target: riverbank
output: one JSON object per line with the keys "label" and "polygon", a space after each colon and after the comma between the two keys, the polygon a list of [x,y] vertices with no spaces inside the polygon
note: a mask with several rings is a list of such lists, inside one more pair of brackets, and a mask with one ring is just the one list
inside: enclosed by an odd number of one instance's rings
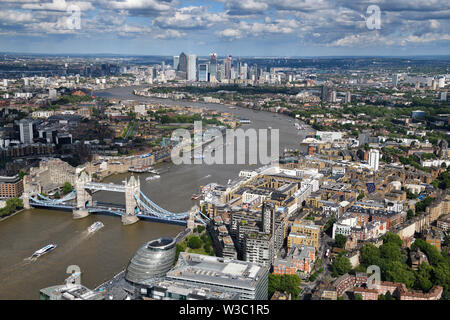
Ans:
{"label": "riverbank", "polygon": [[0,222],[1,222],[16,215],[17,214],[25,210],[23,207],[22,209],[20,209],[12,213],[7,215],[0,218]]}

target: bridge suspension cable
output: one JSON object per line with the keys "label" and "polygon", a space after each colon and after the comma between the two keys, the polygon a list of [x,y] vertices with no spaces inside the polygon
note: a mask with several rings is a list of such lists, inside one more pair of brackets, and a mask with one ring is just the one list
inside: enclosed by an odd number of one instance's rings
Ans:
{"label": "bridge suspension cable", "polygon": [[188,212],[184,212],[178,213],[171,212],[159,206],[151,200],[141,191],[140,190],[140,194],[149,205],[154,208],[161,213],[173,216],[187,216],[188,214]]}
{"label": "bridge suspension cable", "polygon": [[180,220],[185,219],[189,216],[187,212],[183,213],[172,213],[166,210],[163,210],[166,212],[160,212],[159,210],[155,210],[152,205],[147,205],[145,202],[140,199],[139,199],[136,194],[135,197],[138,203],[139,204],[143,207],[145,211],[160,218],[161,218],[169,220]]}

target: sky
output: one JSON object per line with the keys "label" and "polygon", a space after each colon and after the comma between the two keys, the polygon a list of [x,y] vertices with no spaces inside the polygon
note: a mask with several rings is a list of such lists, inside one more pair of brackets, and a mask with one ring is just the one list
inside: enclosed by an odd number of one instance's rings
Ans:
{"label": "sky", "polygon": [[221,56],[228,54],[236,56],[383,56],[450,55],[450,1],[446,0],[230,0],[83,0],[79,1],[59,0],[0,0],[0,52],[45,53],[152,55],[176,55],[182,52],[205,56],[214,51]]}

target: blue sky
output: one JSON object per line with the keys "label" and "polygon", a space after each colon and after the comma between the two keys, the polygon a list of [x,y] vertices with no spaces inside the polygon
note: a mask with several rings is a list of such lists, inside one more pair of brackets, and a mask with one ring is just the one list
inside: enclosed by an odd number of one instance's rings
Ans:
{"label": "blue sky", "polygon": [[[78,1],[60,0],[0,0],[0,51],[35,53],[99,53],[161,55],[174,55],[182,51],[203,56],[215,51],[220,55],[231,54],[237,56],[315,56],[338,55],[428,55],[450,54],[450,1],[434,0],[283,0],[217,0],[213,1],[183,0],[82,0]],[[380,12],[379,28],[368,28],[366,21],[373,22],[377,15],[374,11],[366,12],[370,5],[376,5]]]}

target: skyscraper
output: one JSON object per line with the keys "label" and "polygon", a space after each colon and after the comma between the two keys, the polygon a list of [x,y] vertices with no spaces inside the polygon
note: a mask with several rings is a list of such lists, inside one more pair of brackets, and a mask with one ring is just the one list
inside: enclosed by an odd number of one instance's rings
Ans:
{"label": "skyscraper", "polygon": [[177,70],[179,63],[180,56],[173,56],[173,69],[176,70]]}
{"label": "skyscraper", "polygon": [[224,62],[225,72],[225,78],[227,79],[231,79],[231,75],[232,61],[232,57],[233,56],[229,55],[225,58]]}
{"label": "skyscraper", "polygon": [[262,231],[267,234],[270,234],[274,232],[275,226],[275,211],[273,207],[273,206],[268,203],[263,203],[262,214],[262,219],[263,229]]}
{"label": "skyscraper", "polygon": [[210,54],[209,71],[210,74],[209,81],[213,82],[217,80],[217,55],[216,53],[212,53]]}
{"label": "skyscraper", "polygon": [[328,92],[329,90],[327,86],[326,85],[322,85],[321,92],[321,100],[324,101],[322,102],[327,101]]}
{"label": "skyscraper", "polygon": [[202,81],[204,82],[208,81],[208,73],[209,67],[208,69],[209,64],[207,63],[202,63],[204,64],[199,64],[198,67],[199,73],[198,77],[198,81]]}
{"label": "skyscraper", "polygon": [[236,71],[239,76],[240,76],[241,72],[241,66],[242,68],[241,60],[242,59],[238,58],[237,65],[237,71]]}
{"label": "skyscraper", "polygon": [[351,103],[351,94],[350,92],[346,92],[345,97],[345,103]]}
{"label": "skyscraper", "polygon": [[335,103],[337,99],[337,94],[335,90],[334,89],[331,93],[330,101],[333,103]]}
{"label": "skyscraper", "polygon": [[392,85],[396,87],[398,84],[399,76],[398,74],[394,74],[392,78]]}
{"label": "skyscraper", "polygon": [[220,64],[219,66],[218,64],[217,75],[217,80],[220,81],[224,80],[225,78],[225,68],[224,64]]}
{"label": "skyscraper", "polygon": [[179,61],[177,69],[177,71],[179,71],[182,78],[187,79],[187,71],[188,59],[185,53],[183,52],[182,52],[179,57]]}
{"label": "skyscraper", "polygon": [[20,139],[21,143],[25,144],[29,144],[33,143],[33,121],[29,119],[23,119],[19,121]]}
{"label": "skyscraper", "polygon": [[379,150],[373,149],[372,148],[369,152],[369,165],[374,171],[378,171],[379,165],[379,159],[380,153],[379,155]]}
{"label": "skyscraper", "polygon": [[437,81],[438,80],[434,79],[433,78],[431,86],[432,90],[436,90],[437,86]]}
{"label": "skyscraper", "polygon": [[241,65],[240,76],[240,78],[243,79],[247,79],[248,75],[248,67],[247,63],[244,63],[242,67]]}
{"label": "skyscraper", "polygon": [[190,81],[197,81],[197,56],[193,54],[190,54],[188,57],[187,76],[187,80]]}

